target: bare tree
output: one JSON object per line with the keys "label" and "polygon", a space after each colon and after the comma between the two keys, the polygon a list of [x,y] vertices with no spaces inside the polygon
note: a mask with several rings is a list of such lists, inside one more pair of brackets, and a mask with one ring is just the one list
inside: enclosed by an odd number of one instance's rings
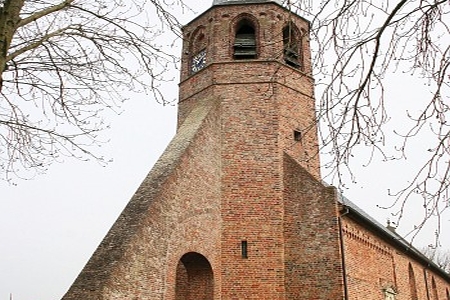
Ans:
{"label": "bare tree", "polygon": [[[415,200],[423,210],[423,221],[414,228],[419,229],[430,219],[437,219],[438,237],[441,214],[449,207],[450,166],[449,97],[449,72],[450,50],[449,25],[444,18],[450,13],[450,3],[446,0],[361,0],[317,1],[286,0],[285,6],[311,21],[315,76],[320,96],[319,113],[322,143],[332,158],[328,164],[340,187],[345,187],[345,174],[352,176],[351,160],[362,147],[371,150],[372,155],[368,160],[380,158],[384,160],[405,159],[412,147],[412,141],[427,135],[431,140],[424,154],[426,158],[415,174],[405,177],[406,186],[391,193],[395,198],[392,208],[401,221],[406,205]],[[96,133],[104,127],[100,111],[124,100],[123,90],[144,91],[162,102],[166,101],[158,87],[166,80],[165,71],[176,66],[177,57],[167,52],[154,41],[164,30],[177,34],[181,25],[170,12],[170,5],[183,7],[188,0],[163,1],[159,0],[112,0],[108,1],[62,0],[58,2],[42,0],[5,0],[0,2],[0,171],[6,176],[24,169],[38,171],[45,168],[47,164],[63,155],[82,157],[91,155],[88,146],[96,141]],[[389,103],[393,100],[385,98],[386,80],[395,72],[419,77],[429,84],[429,97],[424,99],[421,107],[411,110],[408,102],[404,100],[404,111],[409,120],[405,127],[394,130],[395,138],[385,130],[393,114]]]}
{"label": "bare tree", "polygon": [[446,272],[450,274],[450,250],[445,250],[441,248],[435,247],[434,245],[430,245],[426,247],[423,247],[420,249],[423,254],[438,265],[441,268]]}
{"label": "bare tree", "polygon": [[[391,207],[399,222],[404,216],[405,206],[415,205],[422,209],[423,219],[412,231],[420,230],[428,221],[435,220],[439,239],[442,213],[450,207],[449,193],[450,181],[450,125],[449,121],[450,53],[449,22],[450,2],[443,0],[392,1],[388,0],[361,0],[351,1],[334,1],[287,1],[291,10],[304,16],[312,22],[312,43],[315,50],[314,64],[315,75],[320,92],[319,117],[323,146],[332,156],[328,165],[340,187],[345,187],[345,177],[354,179],[350,165],[355,155],[363,148],[370,149],[369,163],[373,160],[404,160],[422,137],[427,136],[427,147],[423,154],[424,161],[414,174],[405,174],[405,186],[389,193],[395,198]],[[389,79],[399,73],[422,79],[428,85],[429,97],[413,107],[408,99],[391,99],[385,97]],[[402,128],[386,131],[389,121],[397,118],[391,108],[393,101],[403,103],[403,111],[407,119]]]}
{"label": "bare tree", "polygon": [[167,32],[174,38],[180,27],[175,17],[170,14],[170,5],[178,4],[157,0],[102,0],[96,1],[74,0],[5,0],[0,2],[0,171],[3,178],[33,174],[44,170],[49,163],[65,155],[83,158],[94,156],[89,146],[97,142],[97,132],[106,126],[102,117],[102,110],[109,108],[116,109],[121,102],[126,99],[126,92],[132,91],[145,92],[161,103],[167,102],[160,89],[161,83],[169,79],[165,77],[166,71],[175,67],[178,58],[157,43],[157,37]]}

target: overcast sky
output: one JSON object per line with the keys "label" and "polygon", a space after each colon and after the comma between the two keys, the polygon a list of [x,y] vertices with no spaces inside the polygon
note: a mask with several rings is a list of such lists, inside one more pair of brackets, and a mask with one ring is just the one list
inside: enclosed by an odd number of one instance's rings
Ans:
{"label": "overcast sky", "polygon": [[[124,114],[110,116],[112,129],[104,133],[105,139],[112,139],[98,151],[114,161],[105,167],[95,162],[87,162],[68,160],[63,163],[52,165],[47,174],[25,181],[16,181],[17,186],[12,186],[0,180],[0,300],[8,299],[11,292],[16,300],[52,300],[60,299],[82,268],[172,137],[175,133],[176,113],[176,106],[162,106],[143,95],[137,95],[124,105]],[[368,168],[363,166],[366,162],[364,158],[355,162],[358,183],[349,185],[349,189],[344,192],[346,196],[377,218],[384,225],[391,212],[377,208],[377,204],[382,203],[386,204],[393,200],[387,196],[387,188],[393,188],[403,180],[408,173],[408,167],[415,164],[416,159],[413,155],[408,161],[398,164],[375,164]],[[410,79],[405,79],[389,96],[402,101],[406,99],[411,102],[421,97],[420,92],[412,90],[412,86],[422,87]],[[426,244],[432,241],[429,231],[419,242]],[[450,248],[450,238],[444,236],[442,242],[445,247]],[[443,224],[448,231],[450,224],[448,215]],[[405,94],[405,85],[409,93]],[[412,211],[410,218],[415,216]]]}

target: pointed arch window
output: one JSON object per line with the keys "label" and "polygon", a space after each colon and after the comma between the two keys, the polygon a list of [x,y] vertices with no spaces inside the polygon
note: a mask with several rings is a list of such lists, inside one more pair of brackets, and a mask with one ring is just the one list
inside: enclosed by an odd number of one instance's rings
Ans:
{"label": "pointed arch window", "polygon": [[298,68],[302,68],[302,45],[300,32],[296,26],[292,23],[288,23],[283,29],[283,56],[285,63],[293,67]]}
{"label": "pointed arch window", "polygon": [[253,59],[257,58],[257,47],[256,30],[253,22],[247,19],[243,19],[237,24],[235,38],[233,47],[234,53],[233,55],[234,59]]}
{"label": "pointed arch window", "polygon": [[410,263],[408,267],[409,275],[409,283],[411,300],[418,300],[418,296],[417,292],[416,281],[414,271],[412,266],[411,263]]}
{"label": "pointed arch window", "polygon": [[433,300],[439,300],[437,288],[436,283],[434,277],[432,277],[432,283],[431,281],[432,286],[432,290]]}

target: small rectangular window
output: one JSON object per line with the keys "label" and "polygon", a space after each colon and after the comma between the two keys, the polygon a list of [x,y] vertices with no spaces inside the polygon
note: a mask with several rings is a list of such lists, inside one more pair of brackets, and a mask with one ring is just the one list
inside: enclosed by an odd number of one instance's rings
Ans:
{"label": "small rectangular window", "polygon": [[296,130],[294,130],[294,140],[297,141],[301,141],[302,137],[302,135],[300,131]]}
{"label": "small rectangular window", "polygon": [[243,258],[247,259],[248,257],[248,244],[246,240],[242,241],[241,242],[241,252],[242,258]]}

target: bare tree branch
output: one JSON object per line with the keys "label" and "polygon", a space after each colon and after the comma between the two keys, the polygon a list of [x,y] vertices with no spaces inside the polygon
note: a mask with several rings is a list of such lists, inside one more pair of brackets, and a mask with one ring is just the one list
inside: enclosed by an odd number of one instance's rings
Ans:
{"label": "bare tree branch", "polygon": [[[420,229],[428,220],[435,219],[438,227],[443,212],[449,208],[450,114],[449,100],[450,80],[450,49],[448,16],[450,12],[450,3],[446,0],[397,1],[385,0],[347,0],[315,2],[314,1],[286,1],[289,9],[311,20],[311,34],[314,53],[314,70],[320,102],[318,112],[323,149],[333,157],[326,165],[337,184],[345,190],[348,175],[354,181],[352,162],[362,149],[369,149],[368,163],[374,160],[406,160],[418,141],[426,135],[428,148],[415,174],[405,175],[405,186],[390,192],[394,199],[392,209],[400,221],[407,206],[416,204],[423,208],[423,221],[415,226]],[[182,0],[165,1],[155,0],[112,0],[108,1],[62,0],[58,2],[43,0],[4,0],[0,9],[0,172],[6,176],[46,165],[62,153],[83,158],[90,154],[87,147],[97,139],[96,133],[106,126],[101,116],[104,109],[117,109],[128,91],[142,92],[165,104],[171,100],[164,97],[160,86],[171,79],[170,70],[177,67],[178,53],[171,53],[161,36],[169,31],[172,40],[180,35],[180,23],[171,7],[185,7]],[[389,91],[389,79],[399,73],[420,78],[429,85],[429,97],[413,104],[405,99],[392,99],[386,96]],[[390,129],[393,117],[392,104],[404,106],[404,121],[401,128]]]}
{"label": "bare tree branch", "polygon": [[[355,156],[360,156],[361,151],[369,150],[368,164],[375,159],[386,161],[408,159],[409,153],[417,151],[414,145],[426,136],[429,146],[422,156],[422,165],[417,168],[414,174],[405,174],[405,186],[389,191],[393,198],[391,209],[399,222],[403,218],[406,207],[422,207],[423,218],[412,231],[416,232],[428,222],[434,220],[439,230],[442,215],[450,206],[449,197],[450,125],[448,121],[450,114],[449,102],[450,79],[449,74],[450,50],[448,15],[450,11],[450,2],[442,0],[404,1],[371,0],[343,1],[323,1],[318,4],[311,1],[288,1],[292,10],[312,20],[312,40],[314,52],[314,68],[320,100],[318,109],[323,149],[332,156],[327,165],[337,185],[345,189],[348,176],[355,181],[352,165]],[[408,100],[385,98],[391,87],[388,80],[396,73],[409,74],[415,78],[421,78],[429,87],[429,98],[421,99],[412,106]],[[392,131],[392,120],[399,119],[392,110],[393,102],[404,105],[403,123]]]}
{"label": "bare tree branch", "polygon": [[423,247],[420,249],[423,254],[435,263],[446,272],[450,274],[450,250],[445,250],[441,248],[433,246],[434,245],[430,245],[426,247]]}
{"label": "bare tree branch", "polygon": [[60,3],[43,9],[39,11],[34,12],[33,14],[28,17],[21,19],[17,25],[17,27],[22,27],[28,24],[29,23],[36,21],[41,18],[48,15],[59,11],[69,6],[75,0],[66,0]]}
{"label": "bare tree branch", "polygon": [[[163,30],[167,26],[173,30],[170,39],[175,39],[181,26],[171,12],[170,2],[161,3],[157,0],[146,1],[136,0],[128,1],[116,0],[84,1],[66,0],[56,4],[52,1],[40,0],[7,0],[0,10],[0,74],[1,78],[0,93],[0,172],[5,179],[17,176],[31,176],[44,170],[47,165],[63,156],[70,156],[82,159],[92,158],[102,160],[88,149],[98,142],[97,132],[107,127],[102,117],[105,109],[120,110],[120,104],[127,99],[129,92],[141,92],[152,96],[155,100],[164,104],[170,102],[160,90],[164,82],[170,82],[173,76],[169,73],[178,64],[178,53],[173,53],[162,47],[160,42],[167,43],[167,37],[162,38]],[[172,4],[184,7],[182,3]]]}

